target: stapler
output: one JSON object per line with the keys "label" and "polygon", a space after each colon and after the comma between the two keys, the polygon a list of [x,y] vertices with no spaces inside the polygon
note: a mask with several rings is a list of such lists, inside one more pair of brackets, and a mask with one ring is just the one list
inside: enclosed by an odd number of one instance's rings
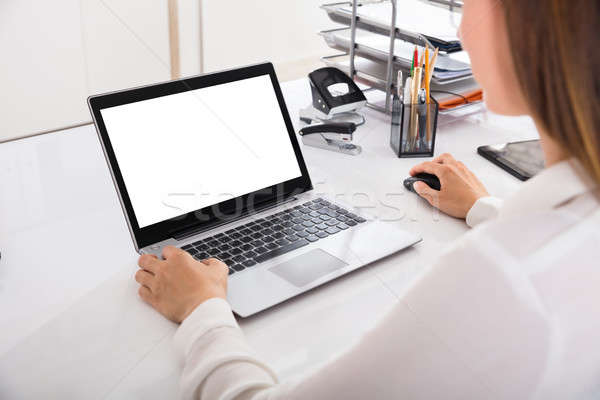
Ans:
{"label": "stapler", "polygon": [[359,146],[351,143],[353,138],[353,134],[356,129],[356,124],[347,122],[345,123],[331,123],[310,125],[303,128],[298,132],[302,138],[302,142],[306,145],[351,155],[359,155],[363,149]]}
{"label": "stapler", "polygon": [[364,124],[365,120],[363,116],[356,111],[366,105],[367,100],[362,91],[351,78],[342,71],[336,68],[330,67],[323,67],[312,72],[308,75],[312,94],[312,104],[305,108],[299,111],[300,120],[308,124],[319,123],[324,123],[351,122],[358,126]]}

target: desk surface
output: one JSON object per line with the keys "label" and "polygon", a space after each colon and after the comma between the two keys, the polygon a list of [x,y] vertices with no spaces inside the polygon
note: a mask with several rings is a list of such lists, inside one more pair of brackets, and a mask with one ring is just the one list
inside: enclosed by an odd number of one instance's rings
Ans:
{"label": "desk surface", "polygon": [[[176,328],[137,298],[137,285],[133,279],[137,258],[93,126],[86,126],[0,145],[0,251],[0,398],[134,398],[155,399],[171,398],[176,391],[181,367],[174,355],[171,341]],[[420,234],[425,240],[415,247],[371,265],[256,316],[239,321],[249,341],[283,378],[318,366],[351,345],[392,307],[408,284],[422,273],[445,245],[467,230],[465,223],[438,213],[418,197],[405,191],[401,183],[418,159],[397,159],[389,147],[389,117],[369,109],[364,112],[368,122],[357,130],[355,141],[363,146],[363,154],[354,157],[305,146],[301,147],[317,191],[356,205],[386,222]],[[506,118],[485,114],[439,126],[435,153],[450,152],[476,172],[493,195],[506,196],[518,188],[518,180],[476,155],[476,146],[538,137],[529,118]],[[297,111],[311,100],[306,79],[282,84],[286,101],[294,122],[298,124]]]}

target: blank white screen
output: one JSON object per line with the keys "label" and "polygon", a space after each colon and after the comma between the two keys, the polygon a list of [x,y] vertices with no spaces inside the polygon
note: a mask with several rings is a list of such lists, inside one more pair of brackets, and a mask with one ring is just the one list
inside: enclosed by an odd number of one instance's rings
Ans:
{"label": "blank white screen", "polygon": [[172,218],[283,182],[300,177],[301,173],[274,90],[270,77],[265,75],[239,81],[104,109],[101,113],[117,159],[140,228]]}

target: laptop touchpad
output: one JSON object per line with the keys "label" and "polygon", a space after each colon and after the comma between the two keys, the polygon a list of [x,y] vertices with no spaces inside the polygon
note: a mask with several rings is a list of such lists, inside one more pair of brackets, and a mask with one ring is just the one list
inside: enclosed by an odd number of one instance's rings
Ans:
{"label": "laptop touchpad", "polygon": [[284,262],[269,269],[269,270],[297,287],[302,287],[327,274],[348,265],[348,264],[321,249],[315,249]]}

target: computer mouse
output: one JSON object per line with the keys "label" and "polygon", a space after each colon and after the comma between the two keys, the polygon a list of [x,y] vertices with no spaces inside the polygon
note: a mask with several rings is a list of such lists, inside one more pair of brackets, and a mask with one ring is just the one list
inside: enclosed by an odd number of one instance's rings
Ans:
{"label": "computer mouse", "polygon": [[413,187],[414,183],[420,181],[425,183],[433,189],[440,191],[441,187],[440,181],[438,177],[434,175],[426,173],[421,173],[414,176],[407,178],[404,182],[404,186],[409,190],[416,193]]}

